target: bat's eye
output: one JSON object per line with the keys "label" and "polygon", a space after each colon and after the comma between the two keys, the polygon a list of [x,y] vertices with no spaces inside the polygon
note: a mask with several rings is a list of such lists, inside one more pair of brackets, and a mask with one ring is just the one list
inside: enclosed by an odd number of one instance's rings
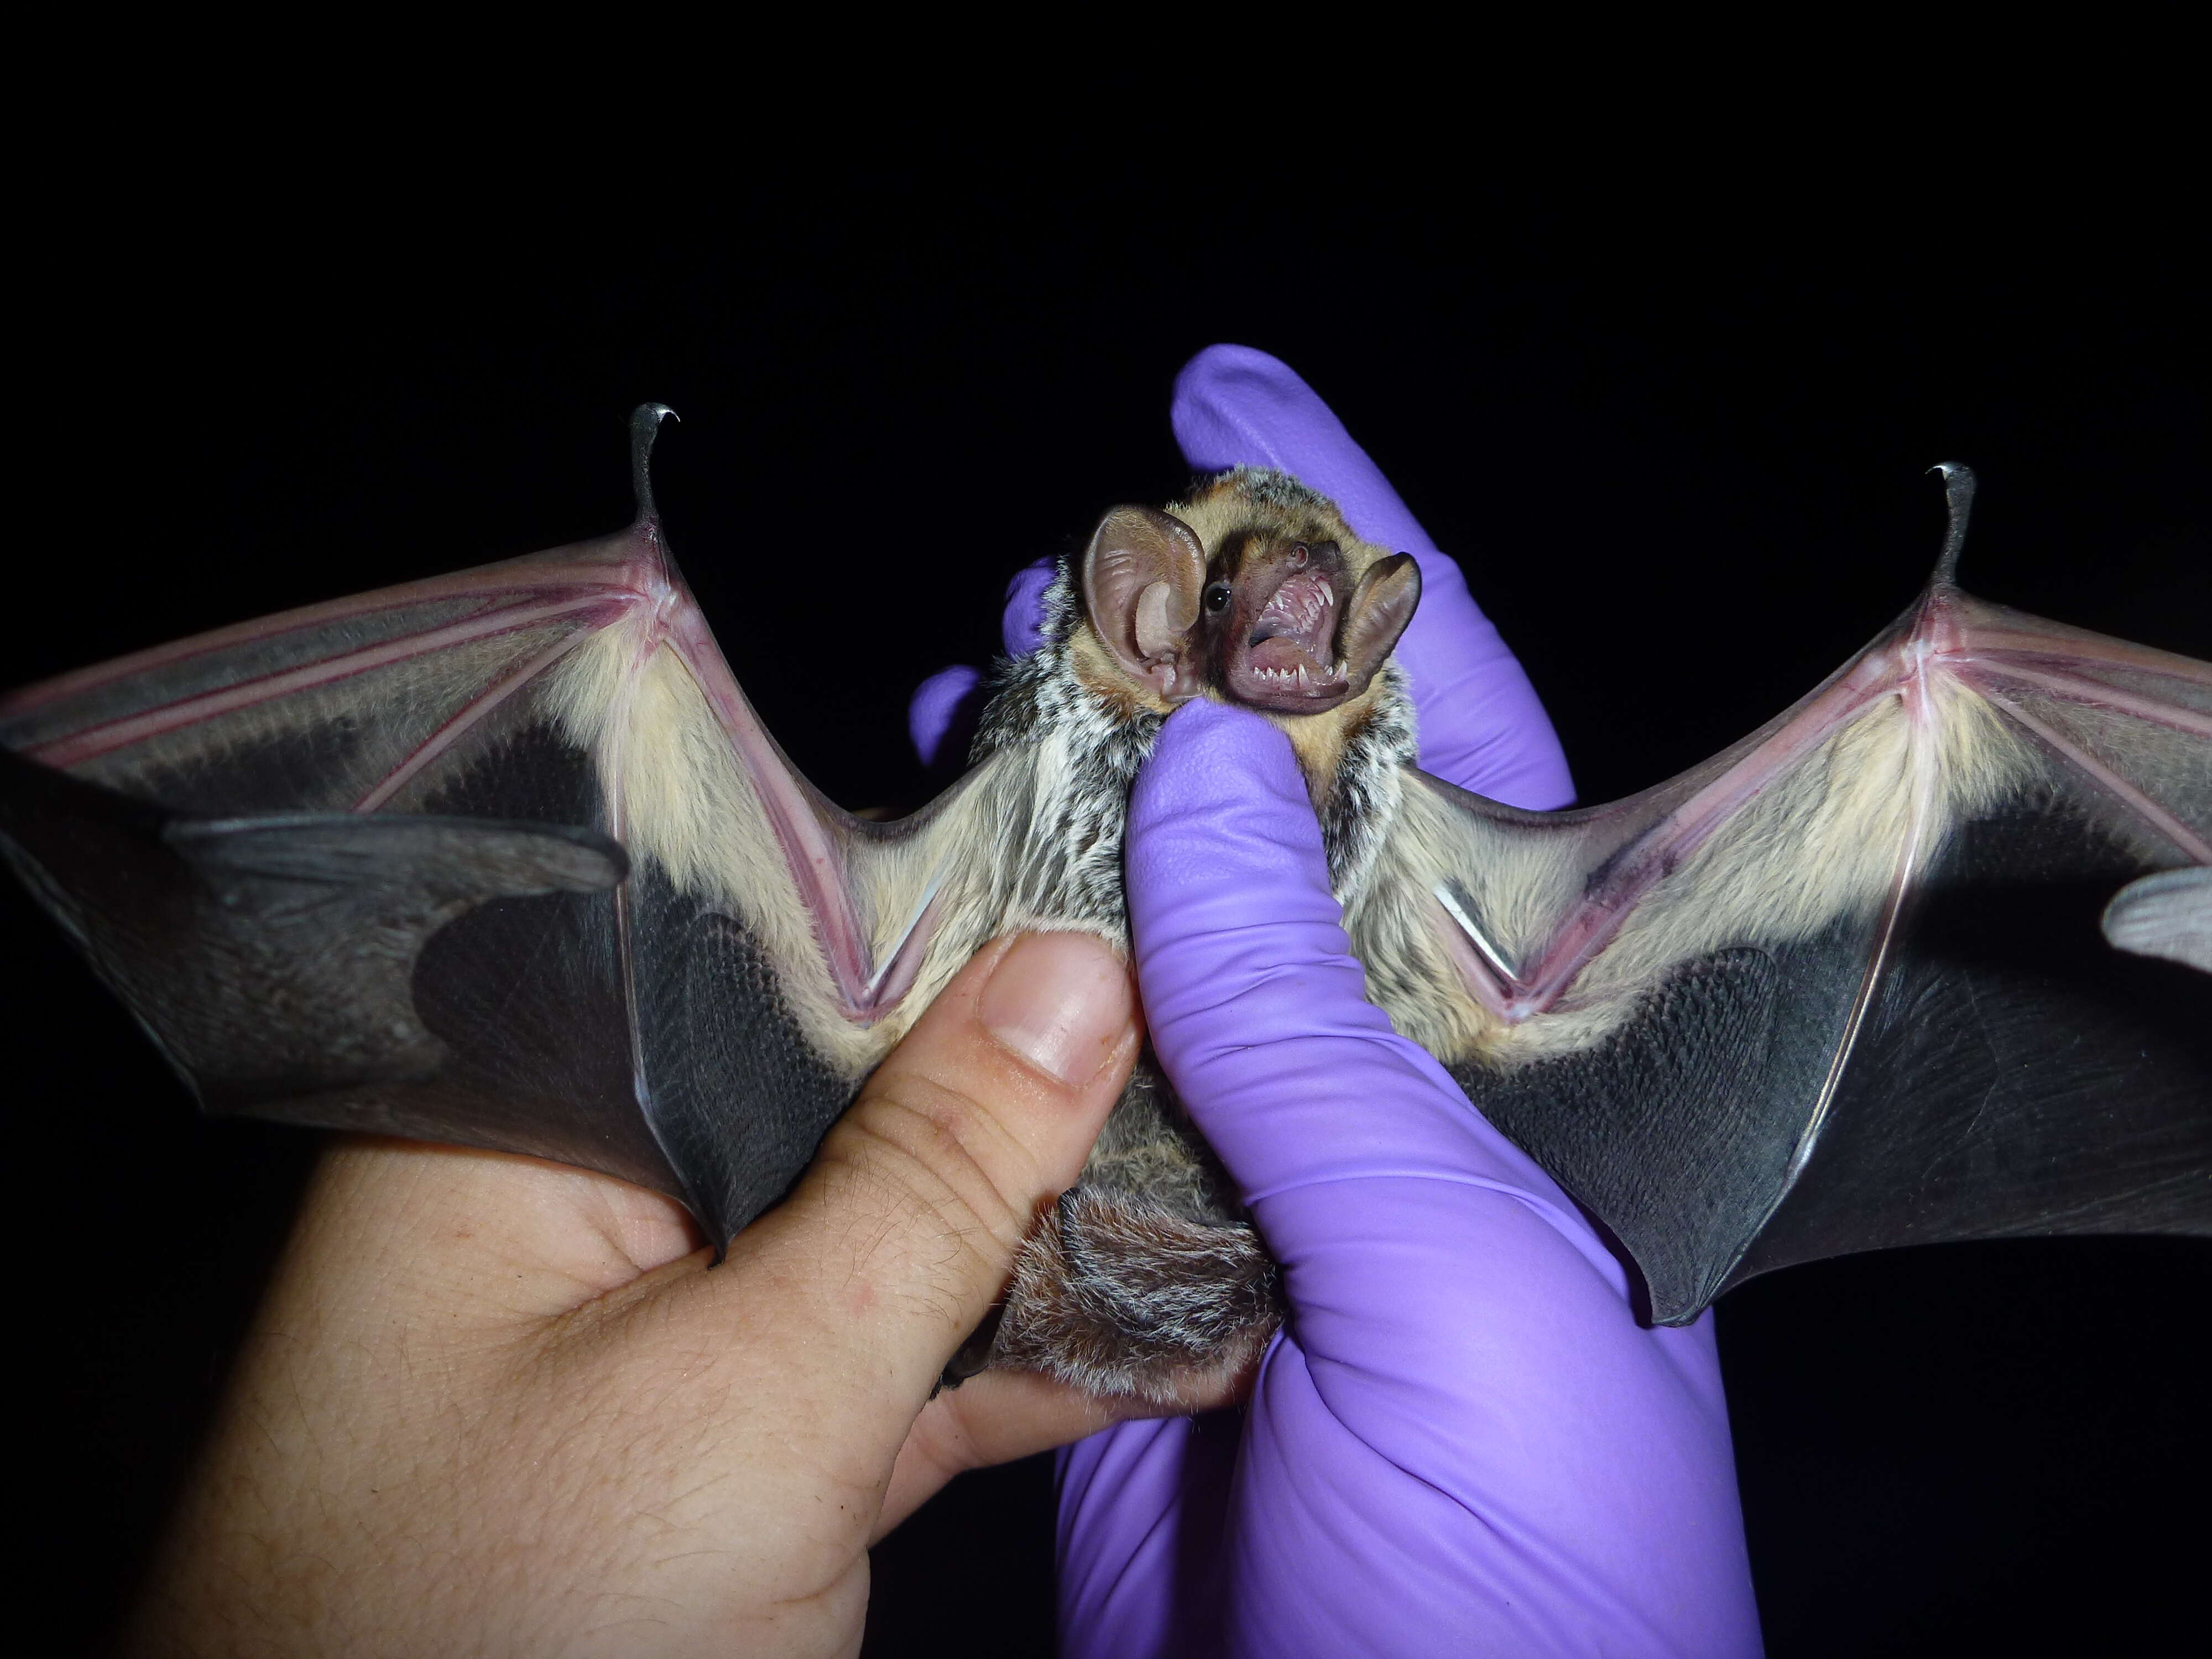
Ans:
{"label": "bat's eye", "polygon": [[1210,585],[1204,593],[1204,603],[1208,612],[1217,614],[1227,609],[1231,595],[1231,585],[1224,581]]}

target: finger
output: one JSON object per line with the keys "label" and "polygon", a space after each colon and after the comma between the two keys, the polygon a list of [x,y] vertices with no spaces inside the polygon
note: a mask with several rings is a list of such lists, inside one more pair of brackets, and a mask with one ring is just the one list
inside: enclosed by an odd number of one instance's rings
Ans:
{"label": "finger", "polygon": [[1129,1396],[1100,1396],[1035,1373],[992,1370],[937,1395],[922,1412],[898,1455],[875,1532],[878,1540],[956,1475],[1075,1443],[1122,1421],[1171,1410]]}
{"label": "finger", "polygon": [[379,1318],[385,1298],[405,1296],[437,1310],[430,1331],[472,1342],[495,1332],[522,1332],[576,1310],[701,1250],[697,1228],[678,1200],[601,1174],[516,1154],[386,1138],[347,1136],[335,1139],[317,1168],[286,1251],[285,1282],[309,1287],[321,1304],[315,1318],[347,1336]]}
{"label": "finger", "polygon": [[1279,1260],[1298,1246],[1265,1226],[1267,1201],[1286,1191],[1381,1176],[1421,1176],[1496,1188],[1547,1210],[1547,1218],[1596,1249],[1551,1179],[1476,1114],[1441,1066],[1364,999],[1364,970],[1349,950],[1309,796],[1286,738],[1261,718],[1202,702],[1172,715],[1133,795],[1127,871],[1133,941],[1152,1042],[1182,1099],[1261,1221]]}
{"label": "finger", "polygon": [[1218,1410],[1248,1398],[1263,1355],[1256,1351],[1242,1370],[1217,1377],[1170,1401],[1124,1395],[1103,1396],[1036,1373],[991,1370],[934,1397],[921,1413],[898,1457],[876,1535],[888,1532],[954,1475],[1083,1441],[1117,1425]]}
{"label": "finger", "polygon": [[839,1386],[854,1380],[872,1398],[905,1401],[890,1449],[895,1450],[953,1352],[976,1327],[1006,1283],[1015,1254],[1042,1208],[1073,1182],[1128,1073],[1139,1040],[1127,967],[1105,944],[1086,934],[1031,934],[990,945],[949,983],[834,1127],[792,1198],[738,1236],[729,1258],[749,1319],[772,1318],[784,1347],[804,1337],[811,1370]]}
{"label": "finger", "polygon": [[[970,665],[961,665],[945,669],[924,680],[909,700],[908,736],[924,767],[960,763],[964,757],[981,708],[986,687],[983,673]],[[1002,636],[1007,655],[1018,659],[1046,643],[1046,596],[1058,573],[1058,561],[1048,556],[1023,568],[1009,580],[1002,615]]]}
{"label": "finger", "polygon": [[2167,958],[2212,974],[2212,866],[2167,871],[2140,878],[2122,889],[2106,908],[2101,922],[2106,939],[2117,948],[2135,953]]}
{"label": "finger", "polygon": [[1209,472],[1239,465],[1265,465],[1291,473],[1334,500],[1352,527],[1365,539],[1414,555],[1423,575],[1420,605],[1395,654],[1410,677],[1420,718],[1420,763],[1433,775],[1509,803],[1534,809],[1560,807],[1574,798],[1563,752],[1525,672],[1470,593],[1458,563],[1437,549],[1377,467],[1325,403],[1285,363],[1251,348],[1220,343],[1200,352],[1185,366],[1177,380],[1171,417],[1178,442],[1192,466]]}
{"label": "finger", "polygon": [[[1364,1000],[1364,974],[1342,930],[1317,826],[1287,739],[1256,715],[1201,703],[1171,716],[1133,796],[1127,877],[1133,941],[1152,1043],[1182,1099],[1231,1174],[1283,1272],[1293,1316],[1261,1378],[1257,1415],[1281,1448],[1338,1446],[1352,1466],[1390,1471],[1379,1490],[1396,1491],[1400,1472],[1418,1469],[1449,1510],[1483,1492],[1541,1491],[1535,1467],[1575,1471],[1565,1485],[1583,1489],[1628,1447],[1644,1443],[1683,1481],[1727,1466],[1710,1337],[1647,1332],[1626,1316],[1627,1276],[1549,1176],[1482,1118],[1442,1067]],[[1707,1481],[1697,1501],[1731,1495]]]}
{"label": "finger", "polygon": [[1215,1652],[1225,1649],[1217,1629],[1223,1610],[1218,1569],[1224,1514],[1234,1482],[1247,1420],[1243,1413],[1126,1423],[1072,1447],[1058,1459],[1057,1593],[1062,1654],[1071,1659],[1111,1655]]}
{"label": "finger", "polygon": [[973,726],[975,700],[983,683],[981,671],[964,664],[941,670],[923,681],[910,698],[908,718],[910,739],[918,758],[925,767],[934,767],[941,757],[957,761],[960,757],[951,752],[963,728]]}
{"label": "finger", "polygon": [[1002,617],[1002,638],[1006,654],[1017,658],[1027,655],[1048,641],[1046,596],[1059,572],[1059,560],[1044,556],[1018,571],[1008,583]]}

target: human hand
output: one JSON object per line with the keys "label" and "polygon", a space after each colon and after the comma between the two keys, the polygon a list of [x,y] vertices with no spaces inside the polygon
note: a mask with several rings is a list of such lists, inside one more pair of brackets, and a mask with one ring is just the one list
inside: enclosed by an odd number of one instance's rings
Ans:
{"label": "human hand", "polygon": [[1282,1267],[1290,1319],[1264,1359],[1243,1419],[1127,1424],[1063,1454],[1060,1547],[1061,1651],[1068,1655],[1602,1652],[1732,1656],[1759,1648],[1726,1417],[1709,1322],[1682,1331],[1638,1325],[1625,1271],[1547,1175],[1481,1118],[1438,1064],[1372,1007],[1340,925],[1318,828],[1286,738],[1256,715],[1196,702],[1170,718],[1132,800],[1127,876],[1133,948],[1153,1048]]}
{"label": "human hand", "polygon": [[[1485,1122],[1428,1055],[1397,1036],[1370,1006],[1340,927],[1312,813],[1280,736],[1254,717],[1200,703],[1171,719],[1132,810],[1128,877],[1135,944],[1155,1044],[1179,1091],[1239,1184],[1285,1273],[1292,1316],[1243,1416],[1127,1424],[1062,1454],[1061,1635],[1066,1654],[1432,1652],[1459,1650],[1745,1652],[1758,1646],[1711,1319],[1684,1331],[1641,1329],[1629,1315],[1625,1274],[1547,1176]],[[1419,708],[1423,766],[1454,782],[1526,807],[1564,805],[1572,793],[1557,744],[1527,680],[1445,559],[1331,412],[1280,362],[1244,348],[1214,347],[1186,367],[1176,390],[1175,430],[1195,468],[1270,464],[1333,495],[1364,538],[1417,555],[1424,600],[1400,650]]]}
{"label": "human hand", "polygon": [[789,1199],[745,1229],[718,1269],[677,1203],[616,1180],[530,1159],[399,1142],[343,1142],[321,1167],[137,1619],[132,1650],[161,1653],[830,1653],[857,1648],[867,1598],[867,1547],[958,1470],[1057,1445],[1109,1422],[1116,1409],[1034,1376],[994,1372],[931,1400],[943,1367],[998,1294],[1040,1207],[1072,1182],[1128,1073],[1139,1042],[1127,968],[1097,939],[1063,933],[997,941],[953,979],[839,1121]]}

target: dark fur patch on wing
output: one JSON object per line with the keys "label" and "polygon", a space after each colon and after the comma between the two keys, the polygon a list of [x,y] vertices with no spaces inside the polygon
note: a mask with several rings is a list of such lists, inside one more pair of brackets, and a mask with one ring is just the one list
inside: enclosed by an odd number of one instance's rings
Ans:
{"label": "dark fur patch on wing", "polygon": [[672,888],[657,868],[648,867],[633,878],[639,1034],[653,1130],[693,1187],[687,1197],[717,1249],[787,1191],[857,1091],[860,1079],[841,1077],[813,1050],[785,997],[773,967],[738,922]]}
{"label": "dark fur patch on wing", "polygon": [[1654,1316],[1665,1322],[1683,1308],[1701,1308],[1778,1194],[1810,1097],[1802,1073],[1820,1056],[1798,1057],[1778,1037],[1776,1012],[1784,971],[1768,951],[1738,948],[1687,963],[1613,1036],[1587,1050],[1501,1073],[1474,1063],[1455,1067],[1454,1075],[1486,1119],[1524,1148],[1595,1216],[1631,1218],[1620,1239],[1644,1269]]}

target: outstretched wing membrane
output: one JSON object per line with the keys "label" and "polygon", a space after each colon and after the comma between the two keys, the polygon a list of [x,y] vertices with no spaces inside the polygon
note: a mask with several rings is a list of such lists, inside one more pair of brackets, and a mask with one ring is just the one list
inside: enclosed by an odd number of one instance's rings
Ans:
{"label": "outstretched wing membrane", "polygon": [[[307,890],[343,893],[321,916],[400,941],[399,970],[426,1030],[345,1068],[327,1037],[331,1016],[268,995],[269,1030],[220,1022],[222,1039],[167,1045],[210,1106],[562,1157],[681,1194],[719,1243],[780,1194],[904,1022],[915,982],[951,971],[935,920],[970,872],[956,859],[967,787],[899,825],[861,823],[826,801],[794,771],[754,715],[665,548],[645,469],[660,408],[633,417],[640,516],[621,534],[245,623],[69,675],[0,700],[0,745],[89,788],[57,793],[22,767],[7,771],[15,857],[52,908],[76,906],[75,933],[149,1026],[204,1024],[193,987],[262,997],[277,980],[246,974],[217,949],[223,906],[251,934],[293,939],[297,978],[307,938],[285,921]],[[66,856],[69,836],[100,836],[179,894],[162,974],[134,973],[96,862]],[[426,835],[468,868],[430,900],[396,886],[401,817],[453,827]],[[288,873],[224,886],[215,868],[247,849]],[[536,860],[599,857],[591,880],[523,869]],[[569,855],[526,827],[565,826],[602,851]],[[509,825],[504,842],[467,824]]]}
{"label": "outstretched wing membrane", "polygon": [[1776,1267],[1860,1250],[1938,1240],[2075,1232],[2212,1232],[2212,983],[2178,965],[2118,956],[2099,934],[2100,912],[2118,887],[2146,872],[2212,864],[2212,667],[1985,605],[1940,580],[1900,621],[1793,709],[1708,764],[1627,802],[1557,816],[1516,812],[1425,778],[1408,793],[1405,898],[1360,926],[1421,936],[1405,957],[1437,981],[1430,1042],[1478,1103],[1620,1237],[1644,1272],[1655,1319],[1684,1322],[1727,1286]]}

